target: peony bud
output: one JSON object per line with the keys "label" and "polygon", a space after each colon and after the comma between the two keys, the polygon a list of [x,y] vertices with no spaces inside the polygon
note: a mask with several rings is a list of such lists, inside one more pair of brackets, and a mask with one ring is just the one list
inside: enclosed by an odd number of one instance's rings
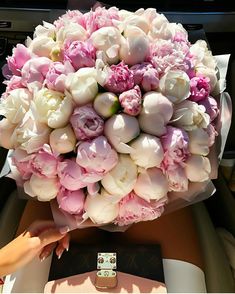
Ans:
{"label": "peony bud", "polygon": [[118,215],[119,207],[118,203],[115,204],[109,201],[108,198],[103,196],[99,194],[97,194],[94,196],[88,195],[86,199],[85,206],[85,210],[87,215],[94,223],[99,224],[104,224],[112,222],[117,216]]}
{"label": "peony bud", "polygon": [[173,110],[172,103],[164,96],[160,93],[151,91],[153,92],[151,92],[146,93],[143,97],[143,101],[144,99],[142,110],[139,116],[139,121],[140,127],[143,131],[152,135],[159,136],[163,135],[166,131],[166,125],[170,120],[172,116],[173,112]]}
{"label": "peony bud", "polygon": [[146,200],[147,201],[154,200],[158,200],[166,196],[168,191],[168,183],[167,179],[159,168],[151,168],[146,170],[145,169],[141,170],[134,187],[134,192],[140,197]]}
{"label": "peony bud", "polygon": [[147,134],[141,133],[139,137],[134,140],[130,145],[132,149],[130,155],[132,159],[135,163],[137,165],[145,168],[149,168],[157,166],[159,167],[163,159],[164,155],[164,154],[160,139],[154,136]]}
{"label": "peony bud", "polygon": [[118,98],[116,95],[110,92],[104,92],[106,93],[101,93],[96,96],[93,106],[96,112],[104,118],[106,118],[110,117],[115,113],[117,112],[120,106]]}
{"label": "peony bud", "polygon": [[119,155],[119,160],[116,166],[109,172],[105,175],[101,181],[102,184],[105,189],[112,195],[119,196],[123,196],[123,197],[132,191],[136,182],[137,176],[137,167],[132,160],[128,155]]}
{"label": "peony bud", "polygon": [[128,114],[117,114],[119,115],[114,115],[105,122],[104,133],[107,138],[116,150],[117,152],[124,153],[130,153],[131,149],[126,143],[130,142],[132,140],[139,135],[140,130],[139,129],[139,125],[137,120],[135,117],[127,115]]}
{"label": "peony bud", "polygon": [[76,143],[76,138],[74,133],[70,125],[67,125],[67,126],[63,128],[59,128],[52,131],[50,135],[50,145],[53,151],[53,152],[61,154],[67,153],[73,151],[75,147]]}
{"label": "peony bud", "polygon": [[49,201],[55,198],[57,195],[59,191],[59,186],[57,178],[49,178],[38,176],[33,174],[30,179],[30,180],[24,183],[24,189],[27,194],[33,197],[35,197],[36,196],[39,201]]}

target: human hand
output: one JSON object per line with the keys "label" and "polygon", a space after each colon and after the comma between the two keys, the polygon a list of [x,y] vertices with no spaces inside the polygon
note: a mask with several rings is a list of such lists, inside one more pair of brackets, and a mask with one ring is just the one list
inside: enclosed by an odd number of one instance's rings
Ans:
{"label": "human hand", "polygon": [[69,247],[69,236],[65,227],[64,231],[63,228],[59,230],[52,221],[36,221],[26,230],[20,235],[0,250],[0,276],[6,275],[10,273],[14,272],[28,263],[35,257],[38,255],[41,261],[48,257],[56,247],[56,253],[59,259],[66,248],[67,251]]}

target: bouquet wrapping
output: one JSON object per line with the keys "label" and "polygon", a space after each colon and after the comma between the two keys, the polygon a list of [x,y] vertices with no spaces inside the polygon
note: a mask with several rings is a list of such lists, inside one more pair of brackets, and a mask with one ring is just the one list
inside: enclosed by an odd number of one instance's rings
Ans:
{"label": "bouquet wrapping", "polygon": [[114,7],[108,9],[99,7],[94,10],[83,14],[79,11],[69,11],[52,24],[44,23],[36,27],[33,38],[28,38],[25,45],[19,43],[13,50],[13,54],[7,58],[7,65],[2,69],[6,79],[6,91],[2,95],[0,105],[0,114],[4,117],[0,123],[0,145],[12,150],[9,158],[11,171],[10,175],[29,197],[42,201],[50,201],[55,219],[61,224],[67,223],[70,229],[92,225],[101,226],[113,224],[122,227],[141,221],[152,220],[161,216],[164,211],[170,211],[210,196],[215,191],[211,179],[217,176],[218,161],[222,154],[231,119],[231,102],[228,94],[224,93],[227,56],[215,58],[202,39],[191,45],[188,39],[188,34],[181,24],[169,23],[163,14],[157,13],[155,9],[140,9],[134,13]]}

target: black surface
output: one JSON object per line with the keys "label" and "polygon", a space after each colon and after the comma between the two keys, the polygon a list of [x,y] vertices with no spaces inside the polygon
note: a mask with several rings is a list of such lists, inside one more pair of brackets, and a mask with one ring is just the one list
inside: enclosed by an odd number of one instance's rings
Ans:
{"label": "black surface", "polygon": [[[67,277],[92,271],[97,270],[97,252],[117,252],[117,271],[126,273],[158,281],[164,283],[164,277],[161,250],[159,245],[121,245],[105,242],[105,244],[87,245],[76,244],[72,243],[68,252],[64,252],[60,260],[54,254],[52,261],[49,277],[49,281]],[[111,235],[113,233],[107,233]]]}

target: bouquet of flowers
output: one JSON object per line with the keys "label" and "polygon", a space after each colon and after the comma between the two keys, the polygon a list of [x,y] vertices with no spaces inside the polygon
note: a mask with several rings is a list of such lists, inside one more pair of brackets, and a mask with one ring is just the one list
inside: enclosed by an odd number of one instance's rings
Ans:
{"label": "bouquet of flowers", "polygon": [[69,11],[52,24],[45,23],[36,27],[33,39],[28,38],[25,46],[18,43],[3,70],[6,79],[6,91],[2,96],[0,106],[0,114],[4,116],[0,123],[0,137],[2,146],[13,150],[11,157],[11,175],[29,196],[35,197],[40,201],[50,201],[56,199],[61,213],[72,216],[82,221],[88,219],[98,225],[113,223],[121,226],[157,218],[162,214],[172,193],[190,195],[190,184],[207,182],[211,177],[210,151],[215,142],[218,132],[216,125],[219,110],[218,103],[213,95],[218,84],[216,62],[208,48],[206,42],[201,40],[192,45],[189,41],[187,33],[181,24],[169,23],[165,16],[157,13],[155,9],[140,9],[134,13],[113,7],[108,9],[99,7],[84,14],[78,11]]}

